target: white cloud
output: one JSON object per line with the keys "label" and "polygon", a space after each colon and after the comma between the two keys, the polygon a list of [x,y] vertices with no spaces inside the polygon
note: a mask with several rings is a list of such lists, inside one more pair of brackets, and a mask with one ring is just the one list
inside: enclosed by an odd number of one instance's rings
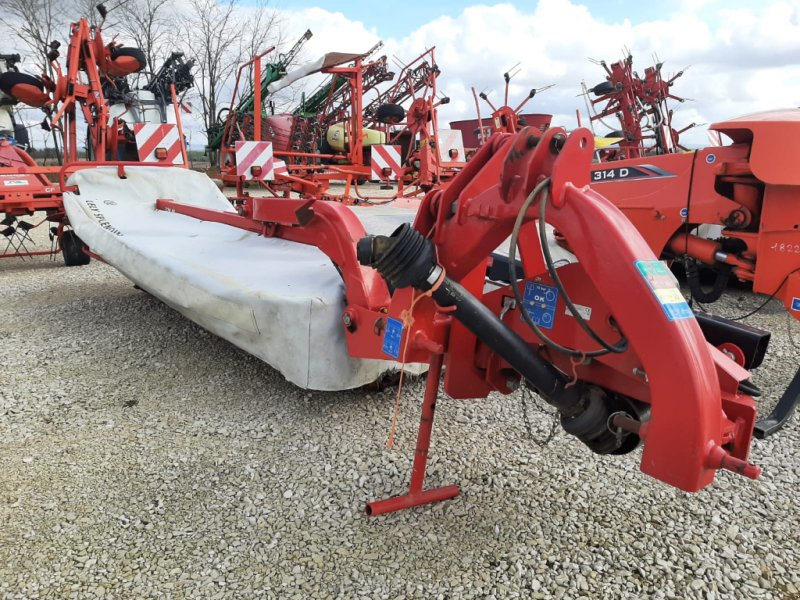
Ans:
{"label": "white cloud", "polygon": [[[589,62],[588,57],[612,62],[622,57],[625,48],[631,50],[638,71],[650,65],[654,55],[665,61],[666,74],[692,65],[673,87],[676,94],[695,101],[676,105],[675,125],[679,128],[692,122],[707,123],[762,110],[800,105],[800,0],[780,0],[753,4],[745,8],[726,8],[726,4],[712,0],[685,0],[664,11],[660,20],[634,23],[627,19],[614,22],[593,13],[577,0],[541,0],[524,9],[507,4],[465,6],[458,14],[437,17],[398,39],[386,39],[385,52],[407,62],[431,46],[436,46],[436,58],[442,73],[437,84],[441,92],[451,97],[451,103],[440,108],[440,123],[476,116],[471,88],[494,90],[489,97],[496,103],[502,100],[503,72],[519,62],[521,69],[513,81],[509,102],[516,105],[532,87],[557,84],[530,101],[525,110],[555,114],[554,123],[574,128],[576,108],[587,118],[583,99],[578,97],[582,79],[591,85],[604,80],[603,69]],[[379,34],[352,15],[315,8],[282,11],[287,48],[309,27],[315,36],[306,44],[303,56],[309,61],[329,51],[363,52],[379,40]],[[700,145],[707,139],[703,128],[686,133],[683,140]]]}
{"label": "white cloud", "polygon": [[[586,117],[585,105],[578,95],[582,79],[590,85],[604,80],[602,69],[586,60],[590,57],[612,62],[622,57],[624,49],[630,49],[639,72],[651,64],[655,55],[665,62],[665,73],[674,73],[691,64],[674,86],[675,93],[695,101],[674,105],[678,129],[693,122],[705,124],[752,112],[800,104],[800,4],[797,0],[755,4],[748,8],[726,9],[724,3],[688,1],[684,10],[665,11],[661,20],[637,23],[626,20],[609,23],[575,0],[540,0],[533,9],[524,10],[508,4],[466,6],[458,15],[439,16],[400,39],[385,40],[388,52],[408,61],[429,46],[436,46],[436,59],[442,71],[438,88],[453,99],[440,109],[440,122],[476,116],[470,87],[493,90],[491,100],[502,101],[502,73],[519,61],[521,70],[512,83],[510,103],[519,103],[530,88],[555,83],[556,87],[540,94],[525,108],[532,112],[554,112],[556,123],[574,128],[576,108]],[[314,38],[333,40],[329,51],[341,44],[341,39],[327,37],[329,19],[334,30],[343,29],[342,14],[319,11]],[[376,39],[375,32],[352,20],[347,41],[363,40],[365,47]],[[706,138],[702,127],[683,134],[686,141],[702,145]]]}

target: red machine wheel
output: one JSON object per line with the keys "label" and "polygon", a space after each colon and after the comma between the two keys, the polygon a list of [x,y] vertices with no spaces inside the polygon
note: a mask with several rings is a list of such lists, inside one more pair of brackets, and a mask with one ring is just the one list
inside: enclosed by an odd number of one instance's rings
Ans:
{"label": "red machine wheel", "polygon": [[736,362],[740,366],[744,367],[746,359],[744,353],[740,347],[732,343],[726,342],[719,345],[718,349],[727,356]]}
{"label": "red machine wheel", "polygon": [[9,71],[0,75],[0,90],[13,98],[30,106],[39,107],[43,106],[50,98],[45,91],[45,84],[41,78],[23,73]]}
{"label": "red machine wheel", "polygon": [[146,67],[147,61],[144,52],[137,48],[129,47],[111,47],[109,51],[109,59],[106,65],[106,70],[108,74],[114,77],[123,77],[141,70]]}

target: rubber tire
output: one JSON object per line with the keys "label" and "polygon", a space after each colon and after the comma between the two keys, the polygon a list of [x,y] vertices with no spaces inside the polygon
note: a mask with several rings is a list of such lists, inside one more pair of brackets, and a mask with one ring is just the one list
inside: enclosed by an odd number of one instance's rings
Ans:
{"label": "rubber tire", "polygon": [[405,120],[405,110],[401,105],[388,103],[390,104],[384,104],[378,107],[375,114],[376,120],[382,123],[389,124],[395,124]]}
{"label": "rubber tire", "polygon": [[62,253],[65,265],[69,267],[78,266],[83,266],[89,264],[91,257],[83,252],[84,243],[73,230],[63,231],[61,242]]}
{"label": "rubber tire", "polygon": [[[143,70],[147,67],[147,58],[143,51],[138,48],[132,47],[112,47],[109,52],[112,63],[107,69],[109,74],[116,77],[124,77]],[[119,58],[127,58],[125,57],[134,59],[139,64],[138,68],[131,72],[122,73],[115,69],[114,62]]]}
{"label": "rubber tire", "polygon": [[[49,98],[45,90],[45,84],[41,78],[27,74],[13,71],[8,71],[0,75],[0,90],[15,100],[19,101],[34,107],[42,106]],[[26,99],[16,97],[12,92],[14,88],[19,85],[30,86],[35,88],[42,94],[40,98],[34,99],[34,102],[29,104],[26,100],[30,100],[30,98]]]}
{"label": "rubber tire", "polygon": [[[324,135],[319,141],[318,150],[318,154],[335,154],[335,152],[328,142]],[[331,164],[334,162],[330,159],[318,159],[319,164]]]}
{"label": "rubber tire", "polygon": [[592,93],[597,96],[602,96],[615,91],[615,85],[610,81],[605,81],[598,84],[591,89]]}
{"label": "rubber tire", "polygon": [[14,123],[14,138],[17,144],[21,146],[29,146],[30,142],[28,130],[23,124],[18,123]]}

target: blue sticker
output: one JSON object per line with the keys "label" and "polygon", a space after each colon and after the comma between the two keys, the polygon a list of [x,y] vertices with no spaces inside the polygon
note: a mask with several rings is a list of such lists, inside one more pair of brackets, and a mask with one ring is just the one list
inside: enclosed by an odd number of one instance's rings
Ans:
{"label": "blue sticker", "polygon": [[708,154],[706,157],[706,161],[708,164],[712,164],[716,161],[716,157],[715,154]]}
{"label": "blue sticker", "polygon": [[800,298],[796,297],[795,296],[792,300],[791,309],[794,311],[800,311]]}
{"label": "blue sticker", "polygon": [[402,322],[391,317],[387,319],[382,348],[382,351],[386,354],[396,359],[399,359],[403,328]]}
{"label": "blue sticker", "polygon": [[659,260],[639,260],[634,263],[637,269],[645,280],[670,321],[692,318],[694,315],[691,309],[685,301],[680,291],[675,284],[673,277],[666,265]]}
{"label": "blue sticker", "polygon": [[685,208],[681,208],[680,212],[680,216],[684,219],[686,219],[688,217],[689,213],[689,211],[687,207],[683,207]]}
{"label": "blue sticker", "polygon": [[684,300],[684,302],[662,305],[670,321],[686,319],[693,317],[694,315],[688,304]]}
{"label": "blue sticker", "polygon": [[546,285],[529,282],[526,282],[523,300],[524,304],[524,308],[535,324],[540,327],[546,329],[553,329],[555,318],[558,300],[558,289],[553,286]]}

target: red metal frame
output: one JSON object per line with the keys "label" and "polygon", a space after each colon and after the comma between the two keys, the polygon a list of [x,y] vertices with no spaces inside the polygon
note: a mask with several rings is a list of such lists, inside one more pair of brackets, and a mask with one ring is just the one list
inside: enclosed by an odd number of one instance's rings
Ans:
{"label": "red metal frame", "polygon": [[442,370],[443,358],[441,354],[433,354],[431,357],[423,402],[417,443],[411,476],[408,494],[368,503],[366,507],[366,513],[370,516],[376,516],[387,513],[453,498],[459,494],[459,487],[455,485],[446,486],[424,490],[424,482],[436,403],[438,396],[438,388]]}
{"label": "red metal frame", "polygon": [[[706,342],[694,318],[668,321],[660,301],[635,267],[635,261],[657,259],[632,223],[610,202],[587,186],[594,141],[589,130],[578,130],[568,137],[558,127],[542,133],[527,127],[517,134],[498,134],[485,144],[447,187],[427,193],[413,227],[435,244],[437,260],[450,277],[488,307],[547,360],[583,382],[650,405],[651,417],[635,428],[645,444],[641,467],[644,472],[682,489],[693,492],[711,483],[716,469],[725,468],[755,478],[760,471],[747,462],[755,414],[753,399],[739,391],[739,383],[750,375]],[[384,281],[354,261],[355,244],[364,231],[345,205],[307,200],[290,201],[254,197],[252,218],[159,200],[159,208],[320,247],[343,273],[347,303],[342,322],[351,356],[383,359],[382,336],[387,316],[405,322],[403,361],[431,363],[410,494],[370,505],[372,515],[454,496],[456,486],[422,492],[440,365],[445,364],[444,390],[453,397],[484,397],[492,391],[511,393],[514,370],[433,300],[404,287],[390,296]],[[503,311],[503,299],[512,296],[509,286],[485,293],[484,273],[491,252],[507,239],[525,198],[544,177],[550,177],[551,199],[546,220],[560,232],[580,261],[559,269],[574,300],[592,306],[593,322],[599,334],[609,340],[624,331],[630,345],[625,353],[600,356],[584,364],[575,364],[565,355],[546,349],[520,319],[519,310]],[[550,282],[534,230],[534,218],[528,215],[521,240],[521,259],[528,280]],[[571,316],[558,313],[552,335],[555,342],[588,349],[596,347]],[[676,378],[675,363],[681,363],[680,376]]]}

